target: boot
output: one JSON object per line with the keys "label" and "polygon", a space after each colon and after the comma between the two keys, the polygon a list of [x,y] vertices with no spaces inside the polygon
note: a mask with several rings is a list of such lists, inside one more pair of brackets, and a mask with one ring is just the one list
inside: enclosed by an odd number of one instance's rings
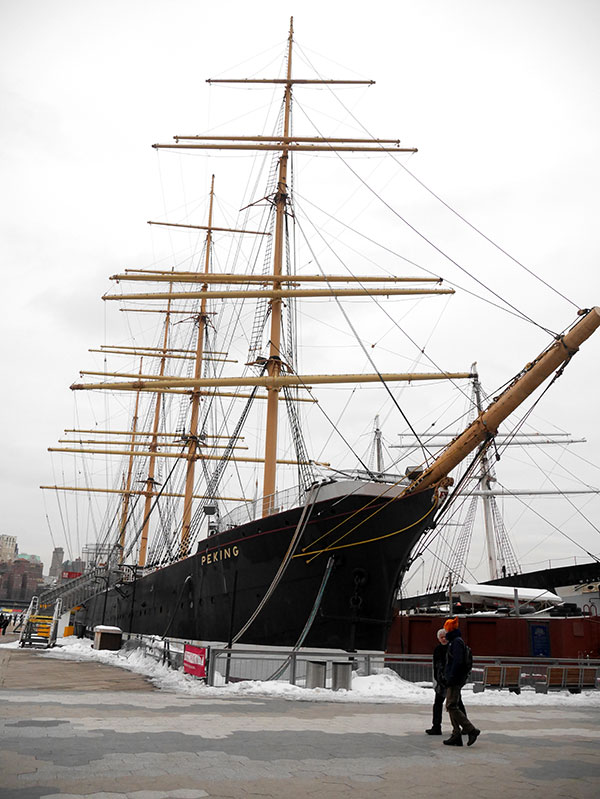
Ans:
{"label": "boot", "polygon": [[462,738],[460,732],[454,733],[447,739],[442,742],[446,745],[453,746],[463,746]]}
{"label": "boot", "polygon": [[476,728],[474,728],[468,733],[468,737],[467,746],[470,746],[474,744],[481,731]]}
{"label": "boot", "polygon": [[432,725],[432,727],[431,728],[426,730],[426,734],[431,735],[442,735],[441,725]]}

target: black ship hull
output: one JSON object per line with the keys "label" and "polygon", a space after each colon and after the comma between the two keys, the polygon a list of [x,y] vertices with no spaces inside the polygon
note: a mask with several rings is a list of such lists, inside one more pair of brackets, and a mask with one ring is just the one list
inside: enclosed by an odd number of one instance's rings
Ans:
{"label": "black ship hull", "polygon": [[[296,645],[316,604],[326,573],[329,572],[318,609],[303,646],[324,648],[383,650],[392,616],[393,602],[401,573],[418,538],[432,523],[435,496],[432,490],[399,499],[386,492],[386,486],[371,484],[371,491],[356,491],[315,501],[299,543],[271,597],[239,641],[246,644],[290,647]],[[244,627],[272,584],[296,531],[304,507],[300,506],[219,532],[200,542],[196,554],[98,594],[87,601],[85,623],[89,627],[99,624],[115,625],[127,632],[209,642],[228,642]],[[334,560],[331,570],[326,569],[331,556]]]}

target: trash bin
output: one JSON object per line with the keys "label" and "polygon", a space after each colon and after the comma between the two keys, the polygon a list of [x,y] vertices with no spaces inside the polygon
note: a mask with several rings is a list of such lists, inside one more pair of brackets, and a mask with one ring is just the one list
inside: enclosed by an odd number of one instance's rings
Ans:
{"label": "trash bin", "polygon": [[97,650],[118,650],[121,648],[122,640],[122,630],[117,627],[99,625],[94,627],[94,641],[93,648]]}
{"label": "trash bin", "polygon": [[320,688],[326,688],[326,669],[327,663],[324,661],[308,661],[307,663],[306,680],[305,687],[309,689]]}
{"label": "trash bin", "polygon": [[351,690],[352,686],[352,673],[353,663],[349,661],[345,661],[341,662],[332,662],[332,690]]}

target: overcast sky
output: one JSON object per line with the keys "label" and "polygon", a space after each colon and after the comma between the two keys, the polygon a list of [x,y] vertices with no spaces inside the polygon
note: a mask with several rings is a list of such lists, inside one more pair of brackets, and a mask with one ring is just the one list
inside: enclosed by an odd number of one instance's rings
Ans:
{"label": "overcast sky", "polygon": [[[150,146],[177,133],[198,133],[242,116],[248,97],[206,86],[207,77],[267,75],[281,63],[291,13],[301,51],[327,77],[376,79],[374,88],[343,93],[344,100],[371,133],[418,147],[419,153],[404,162],[419,179],[494,241],[567,298],[560,297],[456,224],[431,196],[381,164],[377,178],[401,212],[434,243],[538,323],[557,332],[572,323],[576,308],[600,303],[598,220],[600,216],[598,143],[600,130],[599,55],[600,5],[594,0],[427,0],[378,3],[318,2],[255,4],[234,0],[219,6],[188,0],[102,0],[0,0],[0,164],[3,190],[0,196],[0,235],[4,291],[2,307],[2,391],[1,532],[17,535],[20,551],[39,554],[48,568],[52,547],[39,485],[54,481],[48,449],[74,421],[74,399],[68,387],[91,361],[86,349],[104,341],[107,309],[99,297],[111,288],[107,277],[129,267],[147,267],[155,261],[155,239],[145,220],[164,217],[167,204],[174,209],[165,162]],[[448,369],[465,370],[477,359],[484,385],[492,392],[549,343],[546,333],[470,298],[456,295],[435,341],[435,357]],[[538,428],[566,430],[590,443],[560,456],[569,482],[599,486],[600,333],[586,344],[536,412]],[[584,554],[533,517],[521,519],[520,549],[524,564]],[[599,553],[600,501],[577,500],[588,521],[571,506],[545,505],[544,513],[590,551]],[[476,288],[449,263],[406,235],[397,221],[395,247],[449,279]],[[205,196],[206,177],[219,168],[217,158],[203,159],[198,197]],[[225,132],[256,133],[241,118]],[[508,469],[502,480],[517,489]],[[535,526],[540,544],[528,537]],[[365,429],[372,411],[365,408]],[[52,530],[62,545],[60,528]]]}

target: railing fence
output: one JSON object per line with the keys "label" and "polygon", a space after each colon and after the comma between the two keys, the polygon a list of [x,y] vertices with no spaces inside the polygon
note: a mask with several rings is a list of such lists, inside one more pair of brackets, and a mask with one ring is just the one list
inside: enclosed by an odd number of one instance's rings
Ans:
{"label": "railing fence", "polygon": [[[336,676],[344,668],[359,676],[375,675],[390,670],[406,681],[418,684],[430,685],[432,681],[432,664],[430,655],[409,655],[366,652],[349,653],[340,651],[268,649],[250,649],[219,647],[208,647],[207,685],[218,686],[246,680],[273,681],[306,687],[314,677],[314,663],[319,665],[324,687],[332,687],[336,682]],[[480,681],[486,665],[521,665],[521,686],[533,686],[546,678],[548,669],[554,666],[584,666],[600,668],[600,659],[475,657],[469,683]],[[145,636],[130,635],[124,643],[124,649],[143,648],[146,655],[175,669],[182,669],[185,643],[201,647],[201,642],[176,639],[158,639]]]}

